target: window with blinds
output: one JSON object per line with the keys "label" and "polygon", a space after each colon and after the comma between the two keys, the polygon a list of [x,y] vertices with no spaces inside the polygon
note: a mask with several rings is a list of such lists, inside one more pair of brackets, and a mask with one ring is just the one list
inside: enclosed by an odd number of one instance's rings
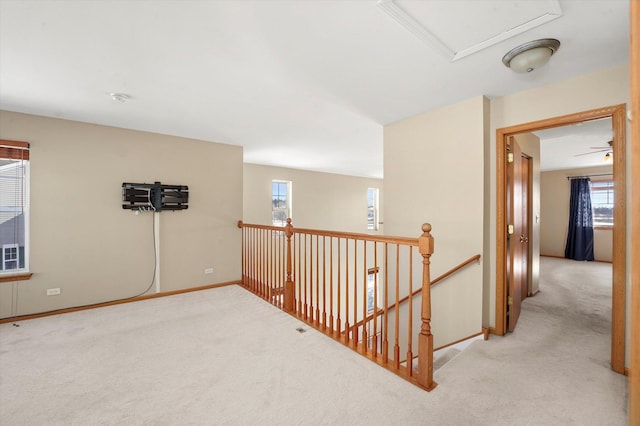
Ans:
{"label": "window with blinds", "polygon": [[596,228],[609,228],[613,226],[614,200],[614,183],[612,179],[607,180],[595,181],[590,181],[591,200],[593,212],[593,226]]}
{"label": "window with blinds", "polygon": [[272,180],[272,225],[285,227],[287,218],[291,218],[291,181]]}
{"label": "window with blinds", "polygon": [[28,247],[29,173],[29,144],[25,142],[0,140],[0,253],[2,261],[0,262],[1,272],[15,272],[28,270]]}
{"label": "window with blinds", "polygon": [[379,212],[379,188],[368,188],[367,193],[368,206],[367,215],[367,230],[379,230],[379,224],[378,220]]}

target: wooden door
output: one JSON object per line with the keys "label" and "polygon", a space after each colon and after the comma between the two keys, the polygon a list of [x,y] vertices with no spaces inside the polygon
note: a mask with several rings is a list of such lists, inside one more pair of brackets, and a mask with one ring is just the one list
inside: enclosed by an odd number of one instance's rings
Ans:
{"label": "wooden door", "polygon": [[523,285],[526,289],[527,281],[526,270],[522,270],[526,263],[523,264],[525,234],[523,230],[523,207],[525,203],[523,198],[524,174],[523,169],[524,163],[521,150],[514,138],[510,136],[507,148],[508,152],[507,171],[507,221],[508,225],[507,240],[507,331],[514,331],[520,314]]}
{"label": "wooden door", "polygon": [[531,295],[529,284],[530,249],[529,238],[530,234],[529,209],[531,203],[529,190],[532,170],[531,169],[531,158],[522,153],[522,163],[521,161],[522,171],[521,187],[522,195],[522,203],[520,211],[522,222],[520,237],[520,242],[522,246],[522,250],[521,263],[522,267],[521,294],[521,301]]}

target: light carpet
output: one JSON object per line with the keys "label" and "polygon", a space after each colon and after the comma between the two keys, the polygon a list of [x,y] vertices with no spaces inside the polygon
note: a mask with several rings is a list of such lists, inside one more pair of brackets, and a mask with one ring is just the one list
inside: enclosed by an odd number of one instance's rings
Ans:
{"label": "light carpet", "polygon": [[[0,425],[258,425],[394,425],[626,425],[626,378],[609,370],[610,265],[584,264],[578,271],[572,261],[543,258],[541,293],[525,301],[517,331],[506,337],[474,342],[435,373],[438,388],[428,394],[235,285],[227,287],[32,320],[0,326]],[[608,267],[608,287],[588,284],[599,274],[606,277]]]}

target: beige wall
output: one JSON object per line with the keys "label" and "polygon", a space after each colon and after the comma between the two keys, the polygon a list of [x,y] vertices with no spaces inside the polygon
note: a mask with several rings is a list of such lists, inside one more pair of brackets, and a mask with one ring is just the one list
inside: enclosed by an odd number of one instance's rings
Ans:
{"label": "beige wall", "polygon": [[378,188],[380,193],[380,219],[382,223],[383,179],[377,179],[316,172],[251,164],[244,164],[243,219],[246,223],[271,225],[271,184],[273,180],[292,181],[292,222],[296,227],[360,233],[383,233],[383,227],[378,231],[367,231],[367,188]]}
{"label": "beige wall", "polygon": [[[182,211],[160,213],[160,252],[161,292],[241,279],[240,233],[235,224],[242,214],[242,148],[228,145],[9,112],[0,111],[0,138],[31,142],[31,231],[30,238],[32,278],[27,281],[0,284],[0,317],[27,314],[130,297],[143,293],[151,284],[154,267],[152,213],[135,214],[122,208],[121,186],[124,181],[189,185],[190,194],[189,209]],[[46,289],[60,287],[60,296],[46,296]],[[205,275],[204,268],[214,268],[214,273]]]}
{"label": "beige wall", "polygon": [[[485,307],[484,318],[489,321],[488,326],[495,326],[496,240],[496,162],[495,158],[496,142],[495,137],[497,129],[535,121],[629,102],[629,86],[628,65],[627,63],[602,70],[495,99],[491,100],[491,138],[489,148],[490,163],[487,169],[489,173],[485,188],[489,196],[488,211],[489,219],[488,223],[490,252],[485,254],[484,267],[489,269],[489,280],[484,283],[489,286],[490,302]],[[627,342],[629,330],[628,317],[629,288],[629,276],[627,272]],[[628,130],[627,132],[627,151],[631,144]],[[630,241],[627,237],[627,265]]]}
{"label": "beige wall", "polygon": [[[564,253],[568,226],[570,190],[570,183],[566,177],[571,176],[579,176],[593,174],[612,173],[612,166],[573,169],[543,172],[541,178],[542,197],[541,202],[541,255],[564,257]],[[612,230],[595,229],[594,234],[594,256],[597,261],[612,262]]]}
{"label": "beige wall", "polygon": [[[385,231],[390,235],[417,237],[421,234],[421,225],[425,222],[431,223],[435,240],[435,252],[431,259],[432,279],[474,255],[483,253],[483,180],[484,172],[483,155],[488,101],[481,96],[387,125],[384,129]],[[482,268],[474,263],[463,273],[457,274],[433,288],[433,331],[437,347],[482,331]],[[456,306],[454,312],[448,308]]]}

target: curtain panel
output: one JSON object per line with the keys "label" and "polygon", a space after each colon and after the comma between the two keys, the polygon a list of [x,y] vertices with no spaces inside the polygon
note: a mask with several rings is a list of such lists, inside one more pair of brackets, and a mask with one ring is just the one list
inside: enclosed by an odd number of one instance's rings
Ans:
{"label": "curtain panel", "polygon": [[567,239],[565,249],[565,258],[583,261],[594,261],[594,245],[593,214],[592,210],[589,178],[573,178],[571,182],[570,207]]}

